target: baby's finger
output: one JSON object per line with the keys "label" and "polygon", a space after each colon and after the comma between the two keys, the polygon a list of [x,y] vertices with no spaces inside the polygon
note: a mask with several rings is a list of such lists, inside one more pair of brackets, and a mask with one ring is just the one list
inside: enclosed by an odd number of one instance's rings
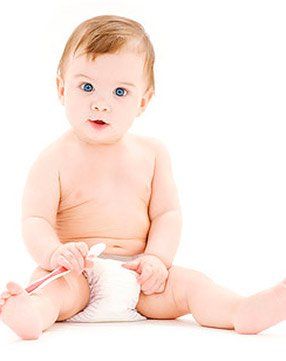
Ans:
{"label": "baby's finger", "polygon": [[153,276],[149,278],[146,282],[142,284],[142,288],[141,286],[142,291],[148,291],[154,288],[154,287],[157,283],[158,279],[156,276],[157,275],[151,275]]}
{"label": "baby's finger", "polygon": [[81,272],[83,268],[83,262],[81,253],[76,249],[76,250],[67,249],[62,252],[62,253],[67,260],[73,265],[73,269],[77,272]]}
{"label": "baby's finger", "polygon": [[158,293],[156,292],[160,289],[162,282],[162,280],[161,279],[157,279],[153,285],[149,288],[145,290],[144,289],[144,294],[149,295],[156,293]]}
{"label": "baby's finger", "polygon": [[81,253],[84,259],[87,256],[89,249],[86,243],[84,242],[79,242],[74,245],[77,247],[77,248]]}
{"label": "baby's finger", "polygon": [[62,250],[61,255],[67,262],[71,264],[73,269],[77,268],[78,267],[78,263],[75,261],[75,257],[74,254],[67,249],[63,249],[65,250]]}
{"label": "baby's finger", "polygon": [[74,257],[78,263],[80,269],[82,269],[84,265],[84,257],[81,252],[76,245],[75,243],[71,248],[68,248],[68,249],[74,256]]}
{"label": "baby's finger", "polygon": [[156,283],[152,288],[148,290],[151,294],[156,293],[160,293],[164,291],[164,287],[163,289],[162,287],[164,283],[163,281],[162,283],[162,279],[158,279]]}
{"label": "baby's finger", "polygon": [[67,260],[64,256],[60,256],[57,261],[58,265],[63,266],[68,269],[71,270],[73,269],[73,267],[72,263]]}
{"label": "baby's finger", "polygon": [[150,266],[146,265],[147,266],[143,267],[142,272],[137,278],[137,279],[140,284],[144,284],[152,275],[153,274],[153,270]]}
{"label": "baby's finger", "polygon": [[127,262],[122,264],[122,267],[132,270],[133,270],[138,272],[138,267],[140,263],[140,261],[138,260],[134,260],[136,261]]}
{"label": "baby's finger", "polygon": [[165,288],[166,282],[164,281],[157,290],[157,291],[154,292],[156,293],[160,293],[164,292]]}

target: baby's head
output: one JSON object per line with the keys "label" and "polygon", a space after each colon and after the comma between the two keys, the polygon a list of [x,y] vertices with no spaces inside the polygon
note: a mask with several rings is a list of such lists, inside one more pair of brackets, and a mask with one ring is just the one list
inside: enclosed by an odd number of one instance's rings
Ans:
{"label": "baby's head", "polygon": [[[91,144],[110,144],[115,143],[122,138],[132,124],[133,120],[144,111],[154,92],[154,78],[153,69],[155,56],[152,45],[142,26],[133,20],[116,16],[98,16],[85,21],[76,28],[68,40],[58,66],[57,83],[58,92],[61,103],[65,106],[66,114],[69,121],[79,139]],[[103,120],[108,125],[100,126],[91,120]]]}

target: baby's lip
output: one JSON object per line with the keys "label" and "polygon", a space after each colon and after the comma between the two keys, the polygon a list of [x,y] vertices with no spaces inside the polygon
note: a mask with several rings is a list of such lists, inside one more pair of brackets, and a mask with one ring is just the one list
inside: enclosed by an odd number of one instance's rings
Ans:
{"label": "baby's lip", "polygon": [[88,120],[90,121],[97,122],[102,122],[106,124],[107,124],[109,123],[102,119],[89,118]]}

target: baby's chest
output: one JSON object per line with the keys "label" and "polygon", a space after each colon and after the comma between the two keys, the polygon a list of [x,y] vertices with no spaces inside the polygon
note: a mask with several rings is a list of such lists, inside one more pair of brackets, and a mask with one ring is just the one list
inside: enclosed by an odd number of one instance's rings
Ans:
{"label": "baby's chest", "polygon": [[116,161],[88,163],[76,162],[63,170],[60,177],[61,181],[61,208],[68,208],[85,203],[92,202],[93,206],[97,206],[111,204],[124,200],[126,202],[127,200],[132,201],[142,200],[148,205],[151,194],[151,187],[154,165],[151,161],[147,161],[143,159],[137,159],[137,161],[131,160],[126,160],[120,162]]}

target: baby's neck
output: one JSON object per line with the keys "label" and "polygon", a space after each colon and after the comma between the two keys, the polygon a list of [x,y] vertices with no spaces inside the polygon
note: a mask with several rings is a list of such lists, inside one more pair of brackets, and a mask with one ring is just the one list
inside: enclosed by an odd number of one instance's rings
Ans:
{"label": "baby's neck", "polygon": [[119,139],[111,143],[97,142],[92,143],[94,142],[85,139],[81,139],[74,131],[73,129],[72,129],[70,134],[74,141],[80,145],[83,148],[87,150],[94,151],[101,151],[105,152],[111,151],[115,151],[125,145],[129,135],[130,134],[126,133]]}

